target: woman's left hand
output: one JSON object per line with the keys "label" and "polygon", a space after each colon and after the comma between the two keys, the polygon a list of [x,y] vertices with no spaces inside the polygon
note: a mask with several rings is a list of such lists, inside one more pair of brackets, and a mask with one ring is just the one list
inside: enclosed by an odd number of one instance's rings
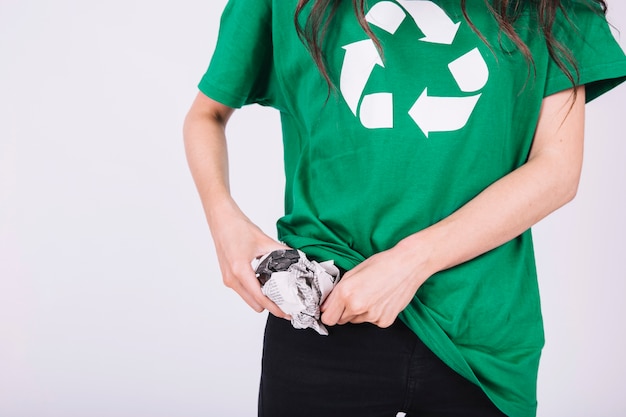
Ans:
{"label": "woman's left hand", "polygon": [[424,273],[423,263],[416,262],[418,257],[415,253],[411,253],[405,248],[397,246],[389,250],[377,254],[369,258],[345,274],[330,294],[321,307],[323,323],[330,326],[338,324],[370,322],[382,328],[389,327],[396,319],[399,314],[409,303],[419,288],[429,275]]}

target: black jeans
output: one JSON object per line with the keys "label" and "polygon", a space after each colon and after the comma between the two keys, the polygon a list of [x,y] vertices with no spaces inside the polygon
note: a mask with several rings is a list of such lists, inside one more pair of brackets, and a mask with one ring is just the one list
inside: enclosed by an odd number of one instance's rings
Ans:
{"label": "black jeans", "polygon": [[259,417],[395,417],[399,411],[411,417],[504,417],[479,387],[462,377],[446,365],[423,344],[418,337],[398,319],[390,328],[382,329],[370,324],[350,324],[329,328],[330,336],[321,336],[311,329],[295,330],[288,321],[269,314],[265,334],[259,402]]}

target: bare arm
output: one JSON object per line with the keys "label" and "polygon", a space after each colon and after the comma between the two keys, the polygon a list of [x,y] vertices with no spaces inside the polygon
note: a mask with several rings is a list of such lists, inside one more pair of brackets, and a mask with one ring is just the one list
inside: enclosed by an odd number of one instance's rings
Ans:
{"label": "bare arm", "polygon": [[444,220],[406,238],[389,250],[373,256],[347,273],[324,303],[322,321],[329,325],[351,322],[371,322],[382,327],[390,326],[397,316],[408,304],[421,285],[436,272],[456,266],[503,244],[519,235],[550,213],[573,199],[577,190],[582,164],[585,90],[580,86],[575,103],[571,89],[544,99],[534,140],[528,161],[521,167],[493,184],[472,200]]}
{"label": "bare arm", "polygon": [[265,234],[245,216],[230,195],[228,175],[228,160],[225,130],[226,124],[234,110],[198,93],[187,115],[184,125],[184,141],[188,163],[202,202],[206,217],[215,245],[224,283],[238,293],[255,311],[260,312],[266,309],[279,317],[286,316],[279,308],[261,293],[260,286],[250,265],[252,259],[276,249],[285,247]]}

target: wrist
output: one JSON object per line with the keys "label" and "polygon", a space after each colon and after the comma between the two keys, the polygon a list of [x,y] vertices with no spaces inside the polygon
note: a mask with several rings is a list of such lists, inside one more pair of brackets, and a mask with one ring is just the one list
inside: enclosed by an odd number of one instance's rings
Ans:
{"label": "wrist", "polygon": [[235,219],[247,219],[239,207],[229,195],[218,198],[214,198],[210,203],[205,206],[205,216],[210,229],[213,230],[221,226],[230,224]]}
{"label": "wrist", "polygon": [[407,237],[400,241],[394,248],[400,256],[412,270],[414,274],[421,277],[425,280],[440,271],[446,268],[445,260],[442,255],[446,253],[441,250],[443,245],[439,242],[442,240],[432,228],[428,228]]}

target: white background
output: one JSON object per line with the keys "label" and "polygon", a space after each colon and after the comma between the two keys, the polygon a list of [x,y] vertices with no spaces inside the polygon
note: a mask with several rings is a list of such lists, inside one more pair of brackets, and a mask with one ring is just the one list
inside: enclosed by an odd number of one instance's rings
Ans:
{"label": "white background", "polygon": [[[180,126],[215,45],[219,16],[226,0],[163,2],[140,0],[78,1],[0,0],[0,417],[253,416],[255,411],[264,315],[254,313],[232,293],[223,287],[209,234],[184,158]],[[625,134],[626,87],[621,87],[588,106],[587,154],[583,178],[577,200],[536,227],[536,243],[547,335],[539,382],[540,417],[613,417],[626,415],[624,388],[626,337],[624,245],[626,201]],[[236,113],[230,125],[233,192],[245,211],[267,232],[274,235],[274,222],[282,210],[282,162],[278,115],[270,110],[252,106]],[[626,3],[613,0],[610,19],[619,28],[626,31]],[[276,184],[270,191],[254,189],[260,180]]]}

